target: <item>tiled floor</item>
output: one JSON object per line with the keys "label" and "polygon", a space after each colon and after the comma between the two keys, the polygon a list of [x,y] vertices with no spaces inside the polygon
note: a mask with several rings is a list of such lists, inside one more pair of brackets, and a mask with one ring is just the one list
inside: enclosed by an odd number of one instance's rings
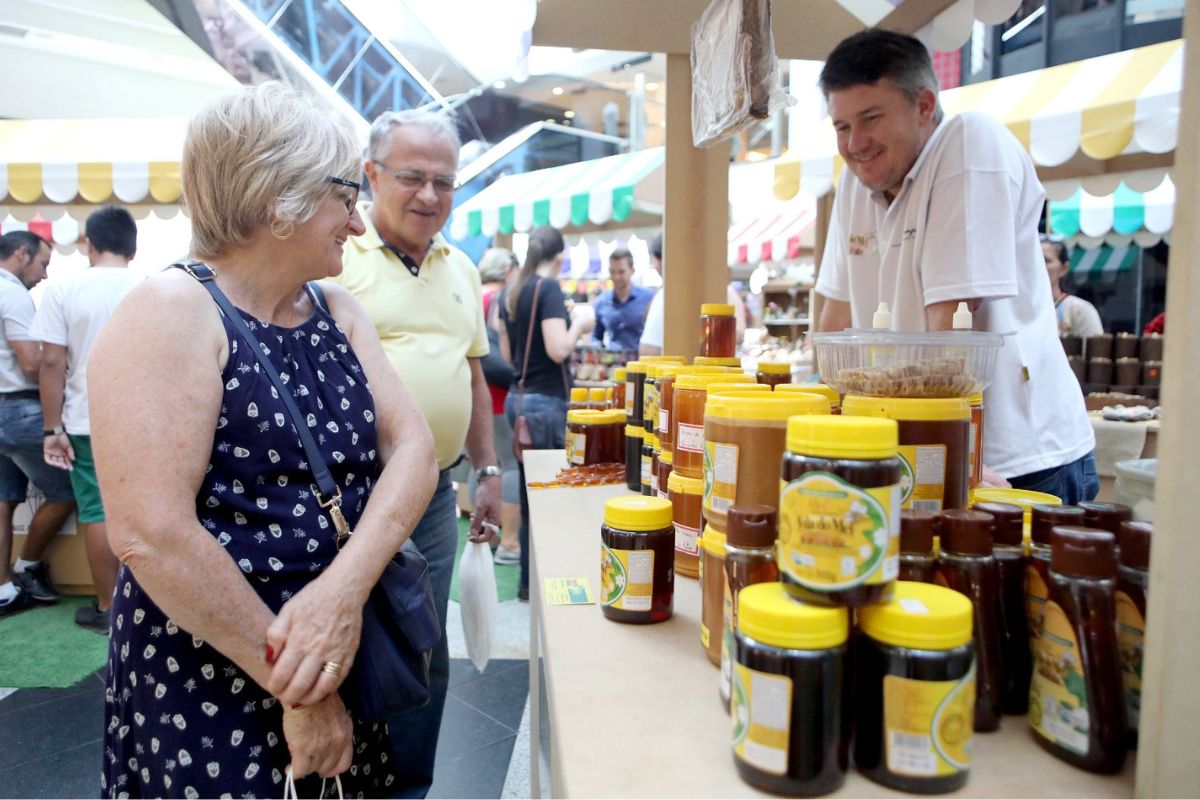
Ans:
{"label": "tiled floor", "polygon": [[[431,798],[478,798],[529,797],[527,725],[521,730],[528,697],[528,604],[511,601],[499,605],[494,656],[482,674],[467,660],[457,603],[451,603],[448,625],[452,660],[449,692],[443,721]],[[103,686],[100,672],[67,689],[28,689],[15,691],[0,689],[0,798],[97,797],[103,710]],[[514,757],[514,745],[522,744]]]}

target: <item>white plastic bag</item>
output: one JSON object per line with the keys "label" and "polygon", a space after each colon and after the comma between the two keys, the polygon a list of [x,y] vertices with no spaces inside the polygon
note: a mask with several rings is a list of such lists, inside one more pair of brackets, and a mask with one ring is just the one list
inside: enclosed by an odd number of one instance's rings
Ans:
{"label": "white plastic bag", "polygon": [[468,657],[481,673],[489,660],[495,637],[498,603],[492,552],[486,543],[468,541],[459,565],[459,592],[463,630]]}

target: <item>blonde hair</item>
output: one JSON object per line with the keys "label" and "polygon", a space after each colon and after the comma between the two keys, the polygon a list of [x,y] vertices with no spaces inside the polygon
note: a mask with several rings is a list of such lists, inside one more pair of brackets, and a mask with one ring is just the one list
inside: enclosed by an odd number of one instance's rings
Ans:
{"label": "blonde hair", "polygon": [[361,148],[335,111],[318,107],[312,99],[276,81],[230,92],[207,103],[190,121],[181,164],[182,196],[192,221],[191,255],[197,258],[213,258],[232,246],[245,245],[258,230],[266,226],[278,238],[286,238],[299,225],[311,220],[319,204],[335,190],[326,177],[356,177],[361,171]]}

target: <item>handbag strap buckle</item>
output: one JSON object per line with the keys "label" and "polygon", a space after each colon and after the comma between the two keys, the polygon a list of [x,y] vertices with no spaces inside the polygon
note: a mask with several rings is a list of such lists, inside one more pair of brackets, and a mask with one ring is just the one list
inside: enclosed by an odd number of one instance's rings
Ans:
{"label": "handbag strap buckle", "polygon": [[339,551],[350,537],[350,530],[341,508],[342,496],[340,487],[335,487],[336,493],[327,500],[323,499],[319,492],[315,495],[319,506],[327,511],[336,531],[335,544]]}

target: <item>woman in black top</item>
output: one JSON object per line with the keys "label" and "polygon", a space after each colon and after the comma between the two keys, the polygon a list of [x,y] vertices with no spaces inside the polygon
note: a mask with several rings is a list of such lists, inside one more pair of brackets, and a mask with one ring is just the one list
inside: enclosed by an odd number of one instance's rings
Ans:
{"label": "woman in black top", "polygon": [[[562,234],[551,226],[540,226],[530,233],[526,258],[514,285],[504,293],[500,314],[503,324],[501,332],[501,353],[513,364],[514,382],[505,404],[506,417],[513,425],[519,412],[525,416],[529,424],[535,449],[562,449],[565,444],[566,415],[571,381],[566,362],[580,337],[589,333],[594,328],[594,317],[586,312],[577,314],[573,322],[568,314],[557,279],[562,265],[565,246]],[[528,600],[528,534],[529,516],[524,467],[521,463],[521,546],[519,598]],[[532,318],[533,324],[527,366],[524,356]],[[524,395],[522,400],[518,384],[524,372]],[[535,287],[537,291],[537,305],[534,309]]]}

